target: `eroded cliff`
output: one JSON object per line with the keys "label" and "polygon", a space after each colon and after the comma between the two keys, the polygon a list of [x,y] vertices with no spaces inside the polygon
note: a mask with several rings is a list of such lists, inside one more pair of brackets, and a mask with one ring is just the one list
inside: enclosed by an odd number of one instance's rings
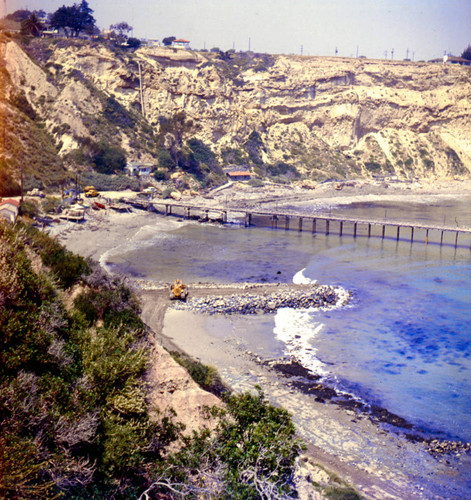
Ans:
{"label": "eroded cliff", "polygon": [[[192,173],[188,140],[196,138],[212,149],[218,168],[231,165],[248,168],[257,174],[291,178],[301,175],[319,181],[329,178],[396,176],[403,178],[467,178],[471,171],[471,73],[469,68],[449,65],[357,59],[281,56],[240,53],[205,53],[163,48],[143,48],[133,53],[112,49],[100,43],[62,40],[32,40],[24,51],[13,41],[3,41],[3,58],[9,85],[4,96],[3,108],[11,106],[11,95],[20,93],[45,125],[68,169],[88,156],[74,154],[103,140],[118,144],[126,151],[129,160],[138,159],[160,164],[163,169],[182,167]],[[222,172],[211,166],[202,173]],[[142,97],[140,91],[139,64],[142,72]]]}

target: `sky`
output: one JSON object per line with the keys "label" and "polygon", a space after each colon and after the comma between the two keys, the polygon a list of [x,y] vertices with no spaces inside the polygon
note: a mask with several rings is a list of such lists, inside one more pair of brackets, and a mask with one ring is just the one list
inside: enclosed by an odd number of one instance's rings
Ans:
{"label": "sky", "polygon": [[[331,56],[385,58],[399,60],[407,57],[416,61],[442,57],[444,53],[460,55],[471,42],[471,0],[182,0],[88,0],[99,28],[108,28],[112,24],[125,21],[132,26],[134,37],[162,40],[166,36],[188,39],[193,49],[218,47],[223,50],[252,50],[258,52]],[[18,9],[54,11],[61,6],[80,2],[80,0],[1,0],[2,16]]]}

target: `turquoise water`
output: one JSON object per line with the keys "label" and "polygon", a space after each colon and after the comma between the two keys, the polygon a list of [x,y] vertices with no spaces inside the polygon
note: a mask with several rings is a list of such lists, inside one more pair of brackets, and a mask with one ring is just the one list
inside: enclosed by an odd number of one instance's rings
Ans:
{"label": "turquoise water", "polygon": [[[220,227],[192,224],[162,234],[148,225],[133,240],[132,247],[123,246],[108,256],[108,264],[133,276],[170,281],[178,277],[188,282],[201,281],[290,281],[303,270],[304,277],[328,284],[339,285],[354,292],[351,307],[328,312],[310,311],[284,311],[254,326],[273,338],[273,343],[264,354],[270,356],[293,352],[309,368],[323,376],[327,382],[371,404],[380,405],[410,421],[423,431],[443,437],[471,441],[471,256],[469,241],[454,249],[454,235],[443,248],[436,244],[410,243],[407,235],[399,243],[392,234],[387,239],[328,235],[254,228]],[[445,222],[471,226],[470,199],[423,204],[359,204],[334,208],[333,213],[349,216],[380,218],[409,219],[436,224]],[[300,337],[304,340],[293,347],[291,340]],[[247,328],[247,322],[243,320],[241,329]]]}

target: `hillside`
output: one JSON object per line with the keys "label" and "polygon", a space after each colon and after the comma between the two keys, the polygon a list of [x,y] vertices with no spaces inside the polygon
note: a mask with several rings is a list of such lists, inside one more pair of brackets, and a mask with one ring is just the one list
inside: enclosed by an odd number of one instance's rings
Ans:
{"label": "hillside", "polygon": [[[26,224],[0,221],[0,487],[0,498],[117,498],[172,498],[173,494],[195,498],[267,498],[266,492],[292,497],[295,491],[294,476],[296,458],[302,449],[289,413],[268,403],[263,394],[232,394],[223,386],[214,370],[179,354],[174,358],[156,343],[151,332],[141,320],[138,299],[122,280],[104,275],[98,266],[65,249],[55,240]],[[224,397],[224,402],[198,387],[202,387]]]}
{"label": "hillside", "polygon": [[[123,158],[151,162],[160,168],[163,177],[177,168],[186,171],[194,187],[224,182],[222,167],[248,168],[260,176],[269,176],[283,182],[299,178],[315,180],[384,176],[397,176],[401,178],[469,178],[471,171],[471,90],[470,69],[451,65],[373,60],[290,56],[244,53],[211,53],[162,48],[142,48],[132,53],[97,42],[39,39],[11,40],[3,36],[0,42],[2,121],[11,124],[3,133],[1,168],[18,180],[19,157],[29,171],[30,184],[57,184],[63,179],[92,168],[109,174],[117,164],[123,166]],[[139,64],[142,70],[144,117],[140,97]]]}

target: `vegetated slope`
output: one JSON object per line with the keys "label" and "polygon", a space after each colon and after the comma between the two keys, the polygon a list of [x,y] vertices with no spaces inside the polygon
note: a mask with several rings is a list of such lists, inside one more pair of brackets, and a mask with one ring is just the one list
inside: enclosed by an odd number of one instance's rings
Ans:
{"label": "vegetated slope", "polygon": [[[304,177],[320,181],[324,179],[397,175],[401,178],[468,178],[471,171],[471,94],[470,69],[451,65],[357,59],[307,57],[228,52],[224,53],[193,52],[168,48],[142,48],[134,52],[125,52],[100,42],[30,39],[24,47],[29,57],[12,41],[3,46],[5,65],[16,92],[23,92],[30,106],[45,124],[68,170],[100,165],[96,159],[108,153],[108,147],[122,148],[128,159],[155,162],[164,171],[182,168],[205,185],[223,181],[221,167],[231,165],[284,181]],[[142,69],[143,98],[140,93],[139,63]]]}
{"label": "vegetated slope", "polygon": [[[158,495],[179,492],[193,498],[260,498],[261,492],[277,494],[294,492],[293,478],[295,459],[301,448],[288,412],[267,403],[262,394],[225,395],[226,410],[221,403],[211,409],[211,426],[185,436],[179,419],[185,413],[164,412],[152,404],[151,390],[159,381],[147,380],[152,354],[149,332],[139,317],[139,306],[134,295],[121,280],[105,276],[97,266],[66,250],[55,240],[27,225],[0,221],[0,417],[0,498],[137,498],[146,490],[152,498],[167,498]],[[206,386],[222,388],[211,369],[179,357],[179,361],[189,367]],[[197,408],[186,406],[186,418],[190,421]],[[191,379],[184,384],[191,391]]]}
{"label": "vegetated slope", "polygon": [[[0,194],[7,196],[19,194],[20,186],[21,168],[23,171],[25,180],[25,188],[27,189],[41,182],[47,187],[50,183],[50,179],[55,179],[58,183],[67,178],[61,159],[57,154],[57,149],[54,140],[45,127],[42,119],[25,94],[27,89],[13,83],[10,73],[6,70],[5,55],[6,48],[5,37],[0,37],[0,122],[1,126],[0,137]],[[31,81],[35,79],[34,75],[31,75]],[[42,71],[38,71],[42,76]]]}

